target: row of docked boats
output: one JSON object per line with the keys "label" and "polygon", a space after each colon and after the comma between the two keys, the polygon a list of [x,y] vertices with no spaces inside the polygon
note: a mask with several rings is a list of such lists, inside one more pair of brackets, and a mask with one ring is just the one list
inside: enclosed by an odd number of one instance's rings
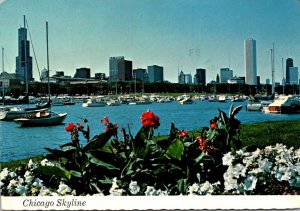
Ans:
{"label": "row of docked boats", "polygon": [[264,99],[256,101],[249,101],[246,107],[247,111],[260,111],[265,113],[286,114],[293,114],[300,113],[300,96],[298,95],[282,95],[268,99]]}

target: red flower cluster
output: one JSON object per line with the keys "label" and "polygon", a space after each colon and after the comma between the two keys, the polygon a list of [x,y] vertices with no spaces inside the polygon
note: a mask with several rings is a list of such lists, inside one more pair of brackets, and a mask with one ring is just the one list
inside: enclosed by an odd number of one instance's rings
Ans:
{"label": "red flower cluster", "polygon": [[200,150],[205,152],[207,154],[211,154],[215,152],[215,148],[212,143],[205,140],[202,140],[204,139],[200,136],[199,135],[196,139],[196,140],[199,144],[199,148]]}
{"label": "red flower cluster", "polygon": [[179,138],[183,138],[187,136],[188,136],[188,132],[184,130],[182,130],[181,132],[180,130],[179,137]]}
{"label": "red flower cluster", "polygon": [[141,122],[142,126],[149,127],[151,127],[158,128],[160,124],[160,118],[153,113],[154,112],[148,111],[146,112],[144,112],[141,116]]}
{"label": "red flower cluster", "polygon": [[69,132],[74,132],[75,130],[79,131],[77,130],[83,130],[84,127],[78,123],[76,124],[78,125],[74,125],[72,122],[68,124],[65,128],[66,131]]}
{"label": "red flower cluster", "polygon": [[107,131],[111,129],[117,128],[119,126],[116,124],[109,123],[111,122],[109,121],[108,117],[105,117],[99,121],[102,123],[104,123],[105,127],[106,126],[105,130]]}

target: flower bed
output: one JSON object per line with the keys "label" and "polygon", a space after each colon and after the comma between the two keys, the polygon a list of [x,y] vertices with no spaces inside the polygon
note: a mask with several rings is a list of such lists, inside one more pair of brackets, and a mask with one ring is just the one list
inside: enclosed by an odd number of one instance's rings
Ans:
{"label": "flower bed", "polygon": [[[27,166],[21,166],[13,171],[6,168],[0,172],[0,186],[4,196],[30,196],[47,195],[51,196],[76,195],[144,195],[148,196],[157,195],[172,195],[243,194],[247,195],[258,194],[298,194],[300,186],[300,149],[288,148],[280,143],[275,146],[268,146],[262,149],[251,147],[241,148],[241,142],[239,138],[240,130],[240,123],[235,116],[240,110],[241,106],[235,108],[231,107],[228,115],[219,109],[219,116],[212,119],[209,126],[202,128],[195,133],[191,134],[184,130],[179,130],[172,123],[169,136],[162,140],[157,140],[154,136],[155,129],[159,127],[160,118],[150,111],[144,112],[141,116],[142,127],[134,138],[129,129],[121,128],[122,138],[118,138],[118,125],[111,123],[107,117],[100,121],[106,125],[105,132],[94,137],[90,140],[88,122],[84,119],[85,126],[71,123],[64,129],[70,133],[71,142],[61,146],[61,150],[45,148],[51,153],[39,163],[35,163],[30,160]],[[87,143],[83,147],[79,138],[81,132]]]}

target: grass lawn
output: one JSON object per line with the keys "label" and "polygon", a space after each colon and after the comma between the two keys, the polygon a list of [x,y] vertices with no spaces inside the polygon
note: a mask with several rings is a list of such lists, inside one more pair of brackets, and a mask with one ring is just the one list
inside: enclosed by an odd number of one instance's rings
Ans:
{"label": "grass lawn", "polygon": [[241,133],[240,138],[243,144],[243,146],[256,145],[260,147],[264,147],[270,145],[274,145],[277,143],[282,143],[288,147],[292,147],[299,148],[300,146],[300,120],[296,121],[287,121],[269,122],[250,124],[241,125]]}
{"label": "grass lawn", "polygon": [[[255,145],[260,147],[264,147],[270,145],[274,145],[277,143],[282,143],[288,147],[292,147],[299,148],[300,146],[300,120],[296,121],[287,121],[269,122],[250,124],[241,125],[241,134],[240,136],[243,146]],[[0,169],[6,168],[12,169],[16,168],[22,165],[27,165],[29,160],[31,159],[34,161],[40,161],[44,159],[44,155],[41,155],[30,158],[2,163],[0,163]],[[158,137],[158,140],[165,137],[166,136],[161,136],[163,137]]]}

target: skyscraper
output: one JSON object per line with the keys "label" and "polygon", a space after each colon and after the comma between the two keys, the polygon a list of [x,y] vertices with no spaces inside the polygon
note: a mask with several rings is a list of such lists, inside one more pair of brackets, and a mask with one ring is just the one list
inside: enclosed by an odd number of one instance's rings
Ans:
{"label": "skyscraper", "polygon": [[83,67],[85,68],[80,68],[76,69],[76,74],[75,72],[74,78],[90,78],[90,70],[91,72],[90,68],[87,68]]}
{"label": "skyscraper", "polygon": [[286,61],[286,84],[291,84],[290,81],[291,81],[290,74],[290,69],[288,68],[293,67],[293,59],[292,58],[288,58]]}
{"label": "skyscraper", "polygon": [[147,66],[149,81],[150,83],[157,82],[163,82],[164,79],[163,74],[163,67],[157,65]]}
{"label": "skyscraper", "polygon": [[257,70],[256,51],[256,41],[253,39],[248,39],[244,41],[244,56],[245,74],[245,83],[251,85],[257,85]]}
{"label": "skyscraper", "polygon": [[299,81],[298,76],[298,67],[289,67],[289,80],[290,78],[289,84],[292,85],[298,85]]}
{"label": "skyscraper", "polygon": [[16,58],[16,78],[20,80],[21,82],[26,83],[26,77],[28,82],[33,80],[32,67],[32,58],[30,55],[30,44],[28,40],[27,39],[27,29],[25,28],[19,28],[18,31],[18,55]]}
{"label": "skyscraper", "polygon": [[144,81],[145,83],[147,76],[146,69],[140,68],[136,69],[134,69],[133,72],[133,78],[134,78],[139,81]]}
{"label": "skyscraper", "polygon": [[228,83],[228,79],[229,81],[232,77],[233,79],[233,71],[228,68],[221,68],[220,71],[220,83]]}
{"label": "skyscraper", "polygon": [[196,73],[194,77],[195,80],[194,80],[196,84],[200,84],[205,86],[206,84],[206,70],[201,68],[197,69],[196,68]]}
{"label": "skyscraper", "polygon": [[132,61],[129,61],[125,60],[123,56],[121,57],[110,57],[109,62],[109,79],[111,82],[120,81],[128,81],[132,80]]}

